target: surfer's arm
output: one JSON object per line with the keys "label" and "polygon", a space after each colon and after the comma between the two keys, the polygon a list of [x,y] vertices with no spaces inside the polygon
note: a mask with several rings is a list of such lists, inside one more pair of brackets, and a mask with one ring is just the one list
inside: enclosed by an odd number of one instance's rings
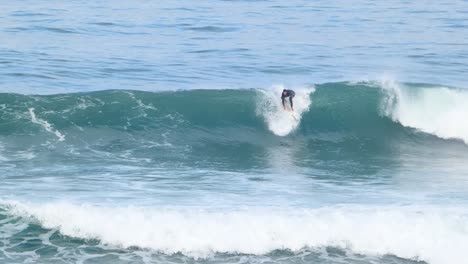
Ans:
{"label": "surfer's arm", "polygon": [[285,100],[283,96],[281,97],[283,108],[284,110],[285,108]]}

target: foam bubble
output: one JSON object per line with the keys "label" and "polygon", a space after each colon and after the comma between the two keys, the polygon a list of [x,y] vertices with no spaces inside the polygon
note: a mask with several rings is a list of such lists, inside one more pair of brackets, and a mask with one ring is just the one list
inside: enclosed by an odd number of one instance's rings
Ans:
{"label": "foam bubble", "polygon": [[299,251],[305,248],[317,248],[330,246],[349,249],[360,254],[379,256],[389,254],[408,259],[417,259],[427,261],[432,264],[460,263],[466,258],[465,253],[468,242],[468,212],[462,208],[431,208],[354,206],[311,209],[255,209],[211,211],[201,209],[177,208],[169,209],[134,207],[105,207],[89,205],[76,205],[64,202],[40,204],[11,202],[6,203],[10,212],[16,215],[34,217],[46,228],[56,228],[66,235],[83,238],[98,238],[105,244],[127,247],[134,246],[156,250],[168,254],[180,252],[193,257],[205,257],[215,252],[233,252],[258,255],[267,253],[277,249],[287,249]]}
{"label": "foam bubble", "polygon": [[465,119],[468,115],[468,92],[460,90],[451,89],[443,87],[435,88],[417,88],[411,89],[391,80],[382,81],[382,87],[389,93],[382,105],[382,110],[385,115],[407,127],[415,128],[423,132],[432,134],[443,139],[461,139],[468,145],[468,124]]}
{"label": "foam bubble", "polygon": [[314,92],[315,88],[306,88],[294,89],[296,94],[293,100],[294,106],[294,112],[284,111],[281,100],[281,93],[284,88],[281,84],[280,86],[275,86],[271,89],[267,90],[259,90],[260,94],[257,104],[257,114],[263,116],[267,124],[270,131],[279,136],[285,136],[297,129],[300,124],[303,113],[307,112],[311,104],[310,94]]}

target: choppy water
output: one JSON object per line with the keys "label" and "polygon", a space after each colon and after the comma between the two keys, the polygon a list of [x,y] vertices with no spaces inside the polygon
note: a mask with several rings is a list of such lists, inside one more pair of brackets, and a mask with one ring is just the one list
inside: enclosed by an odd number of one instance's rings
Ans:
{"label": "choppy water", "polygon": [[[0,263],[397,263],[464,263],[468,242],[468,123],[468,92],[464,75],[468,68],[468,1],[288,1],[143,1],[57,2],[0,2]],[[296,90],[294,116],[282,110],[279,94],[284,87]]]}

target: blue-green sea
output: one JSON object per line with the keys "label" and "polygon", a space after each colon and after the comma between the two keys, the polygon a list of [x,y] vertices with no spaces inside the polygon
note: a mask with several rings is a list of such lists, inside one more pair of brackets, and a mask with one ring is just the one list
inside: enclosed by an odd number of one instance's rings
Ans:
{"label": "blue-green sea", "polygon": [[[0,263],[90,263],[297,264],[441,264],[466,262],[468,249],[468,34],[468,1],[457,0],[425,1],[392,0],[388,1],[216,0],[188,1],[6,1],[0,2]],[[280,96],[283,89],[295,90],[294,112],[283,110]]]}

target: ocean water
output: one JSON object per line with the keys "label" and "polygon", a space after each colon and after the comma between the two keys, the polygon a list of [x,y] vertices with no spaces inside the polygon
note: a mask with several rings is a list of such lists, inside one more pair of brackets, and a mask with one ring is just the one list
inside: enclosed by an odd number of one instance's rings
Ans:
{"label": "ocean water", "polygon": [[[431,264],[466,263],[468,247],[468,105],[468,1],[455,0],[429,1],[274,1],[28,1],[0,1],[0,263],[201,263]],[[296,90],[295,113],[282,110],[280,95],[283,88]]]}

